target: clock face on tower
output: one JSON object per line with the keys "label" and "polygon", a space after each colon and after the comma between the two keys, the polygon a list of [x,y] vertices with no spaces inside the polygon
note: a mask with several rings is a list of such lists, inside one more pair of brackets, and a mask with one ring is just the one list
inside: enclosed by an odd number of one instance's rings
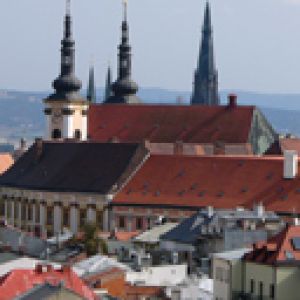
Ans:
{"label": "clock face on tower", "polygon": [[52,116],[52,120],[53,124],[57,124],[61,121],[62,115],[62,114],[61,110],[56,109],[58,110],[54,110]]}

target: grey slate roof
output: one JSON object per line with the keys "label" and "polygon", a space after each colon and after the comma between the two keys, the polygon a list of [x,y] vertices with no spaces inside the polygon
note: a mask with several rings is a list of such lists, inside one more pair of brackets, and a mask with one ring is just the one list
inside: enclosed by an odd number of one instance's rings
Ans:
{"label": "grey slate roof", "polygon": [[161,240],[166,240],[173,241],[185,244],[192,244],[202,236],[200,235],[219,235],[226,229],[236,228],[236,222],[239,220],[257,220],[272,221],[279,222],[280,218],[276,214],[272,212],[268,212],[264,211],[261,216],[256,213],[258,212],[247,210],[222,210],[216,211],[210,216],[206,210],[202,210],[197,213],[189,218],[186,219],[181,223],[173,229],[167,233],[161,236]]}
{"label": "grey slate roof", "polygon": [[22,188],[36,190],[58,191],[65,192],[75,192],[108,193],[120,178],[127,168],[135,154],[139,146],[135,144],[92,143],[88,142],[42,142],[42,150],[35,144],[5,173],[0,178],[0,186]]}

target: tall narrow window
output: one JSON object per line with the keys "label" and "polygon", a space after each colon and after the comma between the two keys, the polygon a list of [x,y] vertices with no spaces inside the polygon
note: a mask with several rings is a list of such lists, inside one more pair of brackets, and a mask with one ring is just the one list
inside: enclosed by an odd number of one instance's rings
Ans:
{"label": "tall narrow window", "polygon": [[55,139],[60,139],[62,137],[61,132],[59,129],[54,129],[52,133],[52,138]]}
{"label": "tall narrow window", "polygon": [[274,284],[271,284],[270,287],[270,297],[271,299],[275,299],[275,288]]}
{"label": "tall narrow window", "polygon": [[76,129],[74,135],[75,139],[80,140],[81,138],[81,131],[78,129]]}
{"label": "tall narrow window", "polygon": [[259,299],[262,300],[263,300],[263,282],[260,282],[259,287]]}
{"label": "tall narrow window", "polygon": [[137,217],[136,220],[136,229],[139,230],[143,229],[143,218],[141,217]]}
{"label": "tall narrow window", "polygon": [[255,293],[255,282],[252,278],[250,281],[250,293],[253,294]]}

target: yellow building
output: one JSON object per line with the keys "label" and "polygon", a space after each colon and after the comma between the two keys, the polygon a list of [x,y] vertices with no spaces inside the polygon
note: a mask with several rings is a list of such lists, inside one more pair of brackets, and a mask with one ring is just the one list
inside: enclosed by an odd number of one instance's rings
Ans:
{"label": "yellow building", "polygon": [[214,293],[214,298],[220,300],[243,299],[268,300],[272,299],[279,300],[300,300],[300,294],[300,226],[297,225],[287,226],[282,232],[281,232],[267,241],[255,244],[252,250],[247,252],[244,256],[240,255],[241,259],[232,259],[232,253],[224,253],[214,258],[213,263]]}

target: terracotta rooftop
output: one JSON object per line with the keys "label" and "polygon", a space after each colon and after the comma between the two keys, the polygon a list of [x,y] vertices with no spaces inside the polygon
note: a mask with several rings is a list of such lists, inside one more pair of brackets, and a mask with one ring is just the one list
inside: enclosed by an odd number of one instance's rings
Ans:
{"label": "terracotta rooftop", "polygon": [[0,153],[0,175],[10,168],[13,165],[14,161],[11,154],[7,153]]}
{"label": "terracotta rooftop", "polygon": [[267,241],[258,243],[253,245],[253,250],[245,255],[244,258],[247,261],[259,263],[276,265],[283,264],[300,264],[300,226],[293,225],[289,225],[281,232]]}
{"label": "terracotta rooftop", "polygon": [[89,110],[89,137],[93,140],[105,142],[115,139],[121,142],[141,142],[145,140],[155,143],[173,143],[180,141],[187,143],[213,143],[220,141],[227,143],[248,143],[255,106],[205,106],[201,105],[197,106],[159,105],[98,105],[92,104]]}
{"label": "terracotta rooftop", "polygon": [[152,155],[145,163],[122,190],[118,193],[113,201],[113,205],[142,205],[187,208],[196,208],[212,206],[218,209],[232,209],[240,206],[251,209],[253,205],[261,202],[269,210],[281,213],[286,213],[300,212],[300,178],[298,174],[294,180],[283,179],[283,157],[233,156],[206,156],[200,157],[168,155]]}
{"label": "terracotta rooftop", "polygon": [[16,297],[21,295],[35,286],[42,284],[47,282],[52,285],[58,285],[63,282],[64,286],[69,289],[81,296],[85,299],[96,299],[95,295],[92,291],[72,270],[68,268],[59,270],[54,270],[53,268],[49,268],[47,271],[31,270],[15,270],[10,272],[6,275],[0,278],[0,299],[3,300],[15,299]]}

